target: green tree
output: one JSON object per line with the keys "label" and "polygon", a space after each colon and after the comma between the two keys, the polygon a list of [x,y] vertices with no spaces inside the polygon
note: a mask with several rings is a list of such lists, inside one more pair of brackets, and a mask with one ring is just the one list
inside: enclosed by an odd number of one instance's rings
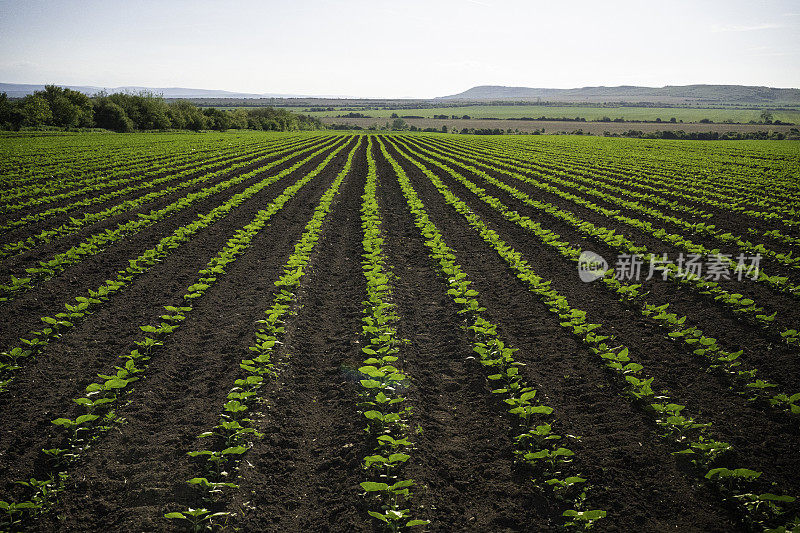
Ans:
{"label": "green tree", "polygon": [[95,121],[98,127],[104,128],[119,132],[132,132],[134,129],[133,121],[128,116],[123,108],[116,103],[107,98],[104,98],[100,100],[95,108]]}
{"label": "green tree", "polygon": [[0,93],[0,129],[12,129],[13,125],[13,107],[5,92]]}
{"label": "green tree", "polygon": [[172,127],[180,129],[187,129],[197,131],[208,128],[208,122],[207,118],[199,108],[187,101],[178,101],[169,105],[168,114],[172,123]]}
{"label": "green tree", "polygon": [[47,100],[53,115],[53,124],[57,126],[66,127],[93,127],[93,109],[91,101],[85,94],[67,88],[63,88],[55,85],[46,85],[44,91],[38,91],[33,94],[38,94]]}
{"label": "green tree", "polygon": [[223,111],[215,108],[207,108],[202,112],[207,118],[209,127],[214,130],[221,131],[225,131],[231,127],[231,120],[229,115]]}
{"label": "green tree", "polygon": [[22,102],[21,107],[23,114],[23,125],[30,126],[39,126],[52,124],[53,120],[53,114],[47,101],[41,94],[33,94],[25,97]]}
{"label": "green tree", "polygon": [[760,115],[760,117],[761,121],[765,124],[771,124],[773,121],[773,114],[768,110],[764,110]]}
{"label": "green tree", "polygon": [[230,127],[234,129],[246,129],[248,126],[248,115],[246,110],[240,108],[230,112],[229,113],[231,125]]}
{"label": "green tree", "polygon": [[53,114],[54,124],[60,126],[68,128],[77,126],[79,122],[81,114],[80,108],[69,101],[69,99],[62,95],[59,95],[49,102],[50,107]]}
{"label": "green tree", "polygon": [[107,96],[108,99],[123,109],[132,122],[135,129],[142,130],[167,129],[171,124],[168,114],[168,107],[163,98],[148,91],[143,91],[134,94],[122,93],[115,93]]}

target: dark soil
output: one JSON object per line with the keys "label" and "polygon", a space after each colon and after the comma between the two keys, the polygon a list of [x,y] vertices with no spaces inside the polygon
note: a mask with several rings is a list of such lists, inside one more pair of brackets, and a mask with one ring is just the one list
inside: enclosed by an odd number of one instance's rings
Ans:
{"label": "dark soil", "polygon": [[[153,192],[153,188],[148,188],[126,194],[91,206],[78,208],[9,230],[0,235],[0,245],[25,239],[48,229],[56,228],[70,221],[70,217],[81,217],[88,213],[100,212],[111,207]],[[203,188],[228,179],[233,175],[226,174],[195,186],[178,190],[163,197],[154,202],[147,203],[134,210],[127,211],[122,216],[112,217],[92,225],[91,233],[102,227],[112,227],[138,213],[146,213],[158,205],[162,206],[174,201],[190,192],[195,192]],[[9,214],[8,219],[17,219],[35,212],[42,211],[71,204],[82,198],[70,198],[63,201],[44,205],[40,207],[36,206]],[[209,171],[199,170],[176,180],[171,180],[163,184],[164,188],[174,186],[181,182],[200,177]],[[267,157],[257,164],[247,165],[244,171],[249,171],[286,156],[284,155]],[[142,181],[150,181],[174,174],[175,169],[148,174]],[[232,154],[224,159],[213,163],[212,171],[222,170],[231,159],[238,158],[239,154]],[[200,159],[180,168],[180,172],[196,169],[204,165],[204,160]],[[257,158],[254,156],[246,156],[241,160],[237,160],[237,165]],[[118,188],[97,190],[99,195],[110,193]],[[262,153],[257,157],[263,157],[267,155]],[[130,183],[117,188],[128,187]],[[85,235],[86,230],[80,230]]]}
{"label": "dark soil", "polygon": [[[214,426],[264,313],[272,304],[276,281],[320,198],[343,167],[357,137],[315,140],[317,148],[330,141],[324,153],[258,194],[183,245],[47,347],[19,371],[9,391],[0,395],[0,500],[22,494],[13,481],[49,475],[50,465],[40,450],[58,445],[63,434],[50,420],[82,412],[72,402],[99,373],[109,373],[142,335],[138,326],[157,322],[164,305],[177,305],[199,271],[241,227],[288,186],[317,166],[340,142],[349,144],[273,218],[247,250],[194,306],[185,323],[156,350],[145,375],[117,407],[118,422],[69,468],[70,476],[52,511],[24,528],[33,531],[172,531],[178,524],[162,518],[165,512],[207,505],[186,480],[203,474],[202,465],[185,454],[202,446],[196,436]],[[227,531],[282,531],[380,532],[379,524],[366,513],[375,504],[358,485],[367,479],[361,462],[374,450],[360,410],[361,318],[366,289],[361,267],[362,241],[360,211],[367,171],[365,138],[321,231],[276,358],[279,373],[262,388],[263,401],[252,415],[262,436],[245,455],[235,480],[241,489],[226,491],[215,508],[236,513],[224,524]],[[395,175],[376,143],[372,150],[378,166],[378,193],[399,336],[404,339],[398,364],[408,375],[409,437],[414,444],[402,476],[414,480],[411,516],[432,521],[425,531],[514,532],[560,531],[565,505],[535,486],[532,471],[514,462],[515,422],[488,383],[485,369],[475,360],[471,338],[410,214]],[[746,532],[732,507],[702,481],[703,473],[671,454],[677,449],[662,437],[651,416],[625,396],[618,378],[575,338],[450,205],[398,146],[384,138],[477,291],[485,314],[524,366],[520,371],[554,413],[547,419],[576,455],[568,470],[589,479],[588,507],[609,512],[596,531]],[[580,282],[573,264],[486,205],[446,172],[422,162],[563,295],[630,350],[632,357],[698,419],[713,423],[711,435],[734,444],[734,451],[719,465],[764,471],[756,490],[800,495],[800,420],[739,397],[696,356],[670,340],[662,330],[600,286]],[[1,307],[0,350],[9,347],[72,299],[97,286],[162,237],[269,174],[264,174],[197,204],[85,260]],[[743,361],[792,393],[800,389],[800,357],[772,335],[749,325],[709,299],[668,282],[646,282],[653,303],[667,303],[730,350],[744,349]],[[615,258],[616,251],[590,241],[570,227],[532,209],[459,166],[464,161],[440,144],[413,137],[412,141],[455,159],[457,170],[510,207],[541,222],[572,244]],[[676,251],[636,231],[500,173],[486,171],[517,188],[596,223],[614,228],[659,251]],[[136,215],[130,212],[0,264],[3,275],[49,256],[103,228]],[[797,302],[763,287],[729,285],[760,299],[789,323],[800,321]],[[719,223],[745,235],[745,221],[719,213]],[[289,167],[296,158],[269,173]]]}
{"label": "dark soil", "polygon": [[360,385],[357,370],[361,361],[361,303],[366,293],[365,281],[359,270],[362,248],[359,210],[366,177],[365,141],[354,159],[351,172],[342,185],[317,244],[298,299],[301,306],[287,331],[286,342],[279,360],[279,375],[266,394],[259,430],[266,434],[251,450],[242,478],[242,490],[233,507],[242,513],[233,525],[247,531],[281,532],[286,531],[371,531],[359,482],[365,481],[360,462],[371,452],[364,429],[366,421],[357,409]]}
{"label": "dark soil", "polygon": [[[656,377],[657,388],[666,387],[676,400],[706,421],[714,422],[713,434],[718,438],[734,444],[736,451],[730,458],[731,464],[765,472],[764,477],[777,482],[782,489],[793,494],[800,490],[800,420],[752,403],[729,391],[726,383],[705,372],[704,360],[677,346],[666,337],[663,331],[652,327],[636,312],[627,309],[599,285],[582,283],[568,263],[533,239],[526,231],[503,219],[487,205],[479,201],[461,185],[437,169],[437,175],[444,179],[454,192],[469,203],[476,213],[489,220],[505,241],[524,255],[535,272],[552,282],[552,286],[567,298],[571,305],[588,313],[590,322],[605,324],[618,341],[631,349],[632,359],[643,364],[647,373]],[[464,223],[457,227],[463,232],[470,232],[478,239],[477,235]],[[620,317],[624,317],[624,327],[620,327]]]}
{"label": "dark soil", "polygon": [[[748,323],[714,300],[689,289],[681,284],[663,281],[657,276],[650,280],[644,280],[648,270],[646,264],[643,268],[642,290],[650,293],[648,301],[655,304],[670,303],[671,311],[688,317],[689,321],[702,329],[707,335],[719,339],[723,347],[729,351],[746,350],[743,359],[759,370],[759,376],[784,386],[793,392],[800,379],[800,360],[796,349],[788,347],[777,334],[769,332]],[[574,246],[593,251],[606,258],[616,258],[618,251],[600,242],[588,239],[570,226],[519,201],[509,194],[459,166],[458,171],[510,207],[540,223],[560,235]],[[536,199],[549,202],[596,224],[615,229],[659,254],[669,246],[627,226],[623,227],[615,221],[497,172],[486,170],[488,174],[515,187]],[[799,307],[788,297],[778,297],[767,288],[758,286],[758,294],[751,294],[790,324],[800,323]],[[466,200],[474,195],[437,168],[431,168],[448,184],[457,188],[459,196]],[[732,292],[748,293],[749,289],[757,288],[751,283],[729,283],[726,288]],[[560,270],[568,274],[571,282],[577,281],[574,263],[561,260]],[[560,259],[550,247],[541,247],[539,253],[553,261]],[[525,236],[526,241],[536,240],[533,236]],[[678,257],[673,248],[669,257]],[[489,209],[481,201],[481,209]],[[449,163],[439,158],[443,164]]]}
{"label": "dark soil", "polygon": [[245,357],[253,341],[256,323],[271,304],[274,284],[320,197],[344,164],[345,151],[281,210],[256,239],[249,250],[227,269],[227,274],[199,301],[186,322],[153,357],[145,379],[138,382],[126,405],[116,413],[126,421],[109,433],[74,466],[75,474],[61,500],[59,516],[42,523],[42,530],[58,529],[64,531],[109,530],[130,531],[163,530],[171,525],[162,516],[179,505],[202,506],[197,494],[186,485],[186,480],[203,473],[186,452],[198,448],[197,435],[216,424],[227,393],[240,373],[238,362]]}
{"label": "dark soil", "polygon": [[412,425],[415,447],[408,469],[408,476],[417,481],[415,517],[432,520],[431,531],[497,531],[550,530],[554,524],[549,520],[547,502],[533,492],[531,483],[513,469],[513,443],[510,438],[512,429],[501,405],[488,389],[484,370],[475,362],[471,344],[455,305],[448,294],[446,282],[438,277],[391,169],[378,153],[379,198],[386,240],[388,263],[394,266],[394,293],[401,318],[397,333],[410,341],[401,351],[404,370],[409,374],[412,384],[407,394],[413,409]]}
{"label": "dark soil", "polygon": [[[296,161],[290,160],[266,173],[257,175],[243,183],[199,202],[148,228],[118,241],[99,253],[67,268],[63,273],[45,282],[40,283],[35,289],[22,294],[5,304],[6,312],[0,318],[0,346],[13,345],[22,334],[41,325],[40,316],[49,316],[62,311],[64,302],[72,302],[75,296],[84,296],[90,289],[94,290],[107,279],[116,276],[116,272],[128,266],[128,260],[135,258],[145,250],[153,246],[162,238],[171,234],[174,230],[195,220],[199,213],[206,213],[226,201],[252,184],[291,166]],[[302,166],[292,174],[267,187],[241,205],[237,211],[250,207],[252,214],[266,204],[265,199],[276,196],[287,186],[318,165],[329,154],[329,149]],[[212,229],[223,223],[219,220]]]}
{"label": "dark soil", "polygon": [[616,381],[609,379],[592,354],[581,348],[578,342],[565,334],[557,319],[511,272],[505,264],[444,200],[419,170],[409,162],[401,162],[430,215],[448,243],[455,249],[458,261],[473,281],[490,320],[500,326],[504,338],[518,351],[515,357],[528,365],[524,368],[530,379],[547,399],[546,403],[555,409],[555,419],[562,434],[582,436],[580,441],[570,445],[578,455],[579,471],[593,484],[590,506],[611,511],[603,527],[615,531],[643,530],[729,531],[732,527],[728,514],[716,500],[696,487],[691,475],[687,475],[670,455],[670,448],[660,439],[648,416],[641,413],[621,395]]}

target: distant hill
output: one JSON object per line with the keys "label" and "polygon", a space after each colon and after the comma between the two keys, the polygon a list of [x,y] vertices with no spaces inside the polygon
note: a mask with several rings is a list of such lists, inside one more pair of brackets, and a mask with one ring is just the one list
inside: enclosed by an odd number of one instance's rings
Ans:
{"label": "distant hill", "polygon": [[[218,90],[183,88],[157,88],[134,86],[116,87],[77,86],[59,85],[90,95],[104,90],[110,93],[119,92],[133,92],[148,91],[162,95],[166,98],[288,98],[301,97],[301,95],[266,93],[262,94],[233,92]],[[0,93],[4,92],[10,97],[16,98],[25,96],[44,89],[44,85],[31,84],[0,83]]]}
{"label": "distant hill", "polygon": [[573,102],[623,102],[700,103],[738,103],[800,105],[800,89],[773,88],[760,86],[722,85],[688,85],[686,86],[667,86],[659,88],[634,86],[600,87],[589,87],[570,89],[557,89],[497,86],[477,86],[458,94],[440,97],[439,99],[456,100],[505,100],[509,99],[526,100],[539,100]]}

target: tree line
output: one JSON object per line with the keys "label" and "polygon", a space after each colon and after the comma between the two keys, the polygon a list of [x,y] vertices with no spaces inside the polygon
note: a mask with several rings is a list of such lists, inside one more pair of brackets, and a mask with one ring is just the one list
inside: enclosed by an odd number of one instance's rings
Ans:
{"label": "tree line", "polygon": [[0,129],[17,131],[23,128],[101,128],[119,132],[178,129],[195,131],[206,130],[248,129],[278,131],[324,129],[322,123],[317,118],[292,113],[286,110],[267,107],[262,108],[226,110],[211,107],[201,108],[187,101],[168,102],[162,97],[149,92],[108,94],[103,92],[90,96],[74,90],[53,85],[46,85],[45,89],[19,99],[11,99],[4,93],[0,93]]}

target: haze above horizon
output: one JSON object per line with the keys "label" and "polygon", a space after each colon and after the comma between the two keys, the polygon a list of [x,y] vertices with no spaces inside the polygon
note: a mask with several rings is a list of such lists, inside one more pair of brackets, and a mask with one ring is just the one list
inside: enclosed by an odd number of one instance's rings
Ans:
{"label": "haze above horizon", "polygon": [[94,1],[0,1],[0,81],[11,83],[57,83],[66,85],[188,87],[245,92],[395,98],[427,98],[457,93],[478,85],[496,85],[559,88],[630,85],[651,86],[702,84],[764,85],[774,87],[800,87],[800,2],[784,0],[674,2],[659,4],[619,1],[603,3],[578,1],[557,3],[489,0],[443,0],[435,3],[412,0],[403,3],[376,1],[225,2],[191,1],[119,3]]}

